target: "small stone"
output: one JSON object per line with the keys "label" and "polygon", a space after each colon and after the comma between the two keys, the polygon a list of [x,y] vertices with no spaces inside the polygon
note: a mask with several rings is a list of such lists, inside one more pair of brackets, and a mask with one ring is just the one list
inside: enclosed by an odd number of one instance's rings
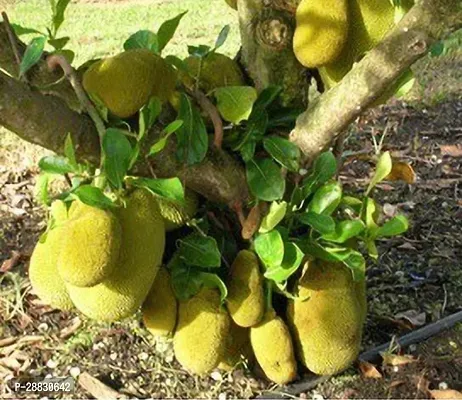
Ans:
{"label": "small stone", "polygon": [[301,393],[300,396],[301,399],[307,399],[307,394],[305,393]]}
{"label": "small stone", "polygon": [[57,362],[51,359],[47,361],[46,366],[51,369],[52,369],[56,368],[58,364],[57,363]]}
{"label": "small stone", "polygon": [[139,360],[144,361],[146,361],[149,357],[149,355],[145,352],[143,352],[138,355]]}
{"label": "small stone", "polygon": [[411,352],[415,352],[417,350],[417,346],[414,344],[413,344],[409,346],[409,351]]}
{"label": "small stone", "polygon": [[398,366],[394,366],[393,368],[393,372],[398,372],[399,371],[399,367]]}
{"label": "small stone", "polygon": [[111,353],[109,356],[111,360],[114,360],[112,361],[116,360],[118,355],[116,354],[118,353]]}
{"label": "small stone", "polygon": [[226,400],[227,398],[226,393],[220,393],[218,397],[218,400]]}
{"label": "small stone", "polygon": [[167,386],[171,386],[173,382],[172,381],[170,378],[168,378],[165,380],[165,383]]}
{"label": "small stone", "polygon": [[438,386],[439,390],[447,390],[448,388],[448,384],[445,382],[440,382]]}
{"label": "small stone", "polygon": [[211,378],[216,381],[220,381],[223,380],[222,374],[220,372],[216,371],[215,371],[211,373]]}
{"label": "small stone", "polygon": [[38,330],[42,332],[47,331],[48,329],[48,325],[46,323],[42,323],[38,326]]}
{"label": "small stone", "polygon": [[69,371],[69,373],[73,378],[77,378],[80,374],[81,373],[80,368],[76,367],[71,367]]}
{"label": "small stone", "polygon": [[165,361],[169,363],[172,363],[174,360],[174,356],[170,354],[171,355],[168,355],[165,357]]}

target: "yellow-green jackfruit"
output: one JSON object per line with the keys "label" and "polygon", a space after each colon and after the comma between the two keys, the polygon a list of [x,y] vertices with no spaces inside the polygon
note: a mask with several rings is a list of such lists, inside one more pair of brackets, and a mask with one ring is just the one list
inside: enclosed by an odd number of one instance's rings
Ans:
{"label": "yellow-green jackfruit", "polygon": [[42,301],[55,308],[63,310],[69,310],[73,308],[73,304],[70,298],[64,282],[58,273],[57,263],[58,257],[61,251],[63,239],[63,229],[60,225],[66,222],[67,216],[67,209],[63,202],[58,201],[53,203],[51,213],[57,226],[49,231],[44,243],[37,243],[32,255],[29,268],[29,275],[33,289]]}
{"label": "yellow-green jackfruit", "polygon": [[347,40],[348,34],[348,0],[327,0],[322,2],[314,0],[302,0],[299,5],[296,12],[296,28],[293,40],[294,53],[301,64],[309,68],[318,67],[333,62],[339,55],[342,51]]}
{"label": "yellow-green jackfruit", "polygon": [[177,359],[184,368],[196,374],[205,374],[217,367],[222,359],[226,349],[227,341],[227,337],[230,327],[230,319],[228,313],[221,307],[219,294],[217,290],[208,288],[204,288],[196,295],[190,299],[184,302],[180,302],[179,309],[178,322],[173,342],[175,355]]}
{"label": "yellow-green jackfruit", "polygon": [[164,219],[165,227],[166,231],[169,232],[179,228],[183,225],[196,214],[197,210],[198,203],[198,199],[197,195],[193,192],[187,190],[185,194],[185,205],[179,205],[173,202],[164,199],[158,198],[159,205],[161,214]]}
{"label": "yellow-green jackfruit", "polygon": [[142,307],[142,313],[144,324],[153,336],[168,336],[174,331],[177,315],[177,301],[171,286],[170,275],[165,268],[160,268],[153,285]]}
{"label": "yellow-green jackfruit", "polygon": [[119,222],[111,212],[92,207],[84,207],[88,211],[69,220],[64,228],[64,234],[62,250],[58,260],[58,271],[61,277],[69,284],[80,287],[90,287],[100,283],[111,275],[118,261],[121,238],[121,228]]}
{"label": "yellow-green jackfruit", "polygon": [[270,380],[278,384],[286,384],[294,380],[297,374],[297,364],[295,359],[292,341],[289,330],[281,318],[277,316],[274,310],[270,310],[265,313],[263,320],[257,325],[250,329],[250,337],[251,343],[256,359],[266,375]]}
{"label": "yellow-green jackfruit", "polygon": [[235,10],[237,10],[237,0],[225,0],[228,5]]}
{"label": "yellow-green jackfruit", "polygon": [[251,361],[253,354],[250,344],[250,332],[248,328],[244,328],[239,326],[232,321],[231,321],[229,333],[227,337],[226,345],[224,354],[217,368],[227,371],[231,371],[236,367],[238,363],[242,361],[242,357],[248,361]]}
{"label": "yellow-green jackfruit", "polygon": [[310,262],[306,271],[298,285],[298,295],[302,298],[309,298],[305,301],[290,301],[288,308],[288,320],[292,329],[297,347],[297,355],[301,362],[314,373],[322,375],[330,375],[340,372],[349,366],[356,358],[359,352],[365,315],[365,288],[364,284],[354,282],[351,271],[341,264],[327,263],[315,260]]}
{"label": "yellow-green jackfruit", "polygon": [[184,84],[188,87],[194,86],[196,79],[199,79],[199,87],[206,93],[220,87],[233,86],[242,86],[246,84],[242,73],[237,63],[232,59],[222,54],[216,53],[211,53],[205,57],[202,61],[197,57],[190,56],[185,61],[189,71],[189,76],[182,75],[182,79]]}
{"label": "yellow-green jackfruit", "polygon": [[135,313],[142,304],[152,286],[161,263],[165,245],[165,230],[163,221],[156,201],[150,193],[143,189],[138,189],[127,198],[126,207],[118,209],[116,214],[122,229],[122,239],[119,258],[116,266],[111,276],[96,286],[85,288],[67,284],[70,296],[76,307],[84,314],[93,319],[105,321],[116,321],[127,317]]}
{"label": "yellow-green jackfruit", "polygon": [[227,307],[232,318],[237,325],[244,327],[250,327],[255,325],[262,319],[265,308],[265,301],[263,289],[263,279],[259,270],[258,259],[254,252],[247,250],[241,250],[238,254],[231,267],[228,282],[228,288]]}
{"label": "yellow-green jackfruit", "polygon": [[173,68],[160,57],[147,49],[135,49],[125,51],[115,56],[104,59],[92,64],[84,74],[83,81],[84,90],[100,99],[110,112],[121,118],[127,118],[134,114],[154,96],[158,97],[162,101],[166,101],[174,90],[176,83],[176,74]]}

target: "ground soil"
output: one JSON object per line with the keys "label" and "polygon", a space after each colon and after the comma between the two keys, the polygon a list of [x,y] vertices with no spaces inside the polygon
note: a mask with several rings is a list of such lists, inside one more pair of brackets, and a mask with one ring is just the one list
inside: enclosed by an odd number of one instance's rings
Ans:
{"label": "ground soil", "polygon": [[[167,340],[155,342],[142,325],[138,316],[122,323],[106,324],[94,323],[75,313],[58,312],[42,304],[32,293],[27,277],[27,266],[32,249],[44,227],[44,212],[34,199],[33,193],[38,171],[33,166],[37,159],[32,146],[14,143],[9,146],[3,143],[4,151],[0,155],[0,264],[3,263],[0,278],[0,391],[2,398],[41,398],[25,391],[14,393],[9,386],[12,382],[41,378],[48,375],[61,376],[89,374],[98,380],[93,386],[79,384],[73,394],[58,397],[87,398],[100,389],[105,394],[133,397],[202,398],[244,398],[286,392],[244,368],[227,373],[217,371],[206,377],[194,377],[183,371],[173,356],[171,343]],[[347,144],[346,161],[340,177],[351,192],[362,191],[374,164],[373,136],[378,140],[385,133],[384,147],[392,152],[394,159],[410,164],[418,177],[415,183],[387,182],[379,186],[377,193],[387,213],[404,212],[411,219],[411,229],[405,236],[380,242],[380,260],[367,268],[369,310],[363,342],[364,349],[369,349],[428,323],[462,310],[462,197],[460,189],[462,181],[462,149],[459,144],[462,138],[462,100],[456,96],[449,96],[445,100],[429,106],[396,101],[368,112],[351,130]],[[380,378],[370,379],[357,366],[301,395],[302,399],[316,395],[333,398],[430,398],[432,389],[447,389],[462,390],[462,325],[402,351],[412,357],[411,362],[396,366],[380,363],[376,367]]]}

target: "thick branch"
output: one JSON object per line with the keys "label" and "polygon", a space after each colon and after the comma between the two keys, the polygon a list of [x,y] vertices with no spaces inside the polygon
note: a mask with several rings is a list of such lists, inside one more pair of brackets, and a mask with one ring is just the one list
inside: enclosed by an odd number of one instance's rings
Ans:
{"label": "thick branch", "polygon": [[[69,109],[64,102],[55,96],[45,95],[12,78],[5,74],[0,72],[0,125],[4,126],[25,140],[51,150],[59,154],[63,153],[64,143],[67,133],[71,133],[79,160],[86,161],[97,165],[99,161],[99,144],[98,135],[94,126],[89,117]],[[210,149],[208,157],[201,164],[190,167],[186,167],[177,161],[175,153],[175,145],[171,144],[154,161],[152,166],[157,177],[172,177],[177,176],[191,189],[203,195],[211,201],[232,205],[237,201],[246,201],[248,194],[245,177],[242,167],[224,152],[216,149]],[[147,163],[140,163],[136,168],[136,174],[149,176],[151,171]]]}
{"label": "thick branch", "polygon": [[343,131],[395,81],[404,71],[418,59],[427,53],[432,43],[462,26],[462,9],[460,0],[421,0],[405,17],[394,30],[375,48],[368,53],[344,78],[338,85],[322,95],[308,107],[307,111],[298,118],[296,126],[290,136],[292,141],[300,147],[309,161],[316,157],[322,150],[331,144],[337,135]]}

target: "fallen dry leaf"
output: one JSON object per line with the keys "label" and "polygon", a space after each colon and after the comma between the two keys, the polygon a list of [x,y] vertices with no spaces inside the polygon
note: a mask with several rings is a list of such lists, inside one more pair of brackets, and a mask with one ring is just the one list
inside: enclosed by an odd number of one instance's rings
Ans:
{"label": "fallen dry leaf", "polygon": [[394,162],[391,173],[387,176],[386,180],[393,181],[403,181],[409,184],[415,183],[416,179],[416,175],[411,165],[407,163],[403,162]]}
{"label": "fallen dry leaf", "polygon": [[453,157],[462,157],[462,146],[457,144],[455,145],[441,145],[440,148],[441,153],[443,156],[446,155]]}
{"label": "fallen dry leaf", "polygon": [[242,228],[242,238],[246,240],[250,239],[256,233],[260,226],[261,220],[261,214],[259,205],[257,205],[252,208],[245,221]]}
{"label": "fallen dry leaf", "polygon": [[11,258],[8,259],[3,262],[0,268],[0,272],[5,272],[9,271],[17,265],[21,258],[21,253],[18,252],[13,250]]}
{"label": "fallen dry leaf", "polygon": [[75,317],[71,322],[71,324],[63,329],[60,333],[60,337],[61,339],[65,339],[69,337],[73,334],[81,327],[82,323],[81,319],[79,317]]}
{"label": "fallen dry leaf", "polygon": [[429,390],[429,392],[433,399],[440,400],[445,399],[449,400],[450,399],[458,400],[462,399],[462,393],[458,391],[454,390]]}
{"label": "fallen dry leaf", "polygon": [[122,399],[126,398],[126,397],[108,386],[96,378],[85,372],[79,376],[78,381],[79,385],[92,395],[96,399],[105,399],[109,398],[118,399]]}
{"label": "fallen dry leaf", "polygon": [[393,388],[401,385],[405,383],[405,381],[403,380],[394,380],[396,381],[392,381],[389,385],[389,388]]}
{"label": "fallen dry leaf", "polygon": [[419,327],[424,325],[426,321],[426,316],[425,312],[421,313],[415,310],[407,310],[407,311],[396,314],[395,317],[397,319],[404,319],[411,323],[412,327]]}
{"label": "fallen dry leaf", "polygon": [[383,364],[388,365],[395,366],[404,365],[418,361],[417,359],[410,355],[398,355],[387,353],[381,353],[381,355],[383,359]]}
{"label": "fallen dry leaf", "polygon": [[368,362],[364,361],[360,361],[359,367],[363,378],[379,379],[383,378],[382,374],[380,373],[374,365]]}

